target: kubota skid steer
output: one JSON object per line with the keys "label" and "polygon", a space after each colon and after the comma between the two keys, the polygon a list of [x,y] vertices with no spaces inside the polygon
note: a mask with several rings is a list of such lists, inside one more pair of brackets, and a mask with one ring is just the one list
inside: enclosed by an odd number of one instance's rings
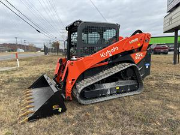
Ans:
{"label": "kubota skid steer", "polygon": [[67,47],[67,57],[59,59],[56,67],[54,79],[52,80],[45,75],[43,75],[29,87],[29,90],[25,91],[25,95],[22,113],[20,116],[21,120],[20,123],[33,120],[39,118],[61,113],[67,110],[63,100],[72,100],[72,94],[80,104],[89,104],[103,101],[120,97],[138,94],[142,91],[143,85],[142,81],[146,76],[150,74],[150,68],[151,56],[148,47],[151,35],[138,30],[136,31],[129,37],[124,38],[119,36],[119,25],[110,23],[84,22],[80,20],[77,20],[65,28],[68,32]]}

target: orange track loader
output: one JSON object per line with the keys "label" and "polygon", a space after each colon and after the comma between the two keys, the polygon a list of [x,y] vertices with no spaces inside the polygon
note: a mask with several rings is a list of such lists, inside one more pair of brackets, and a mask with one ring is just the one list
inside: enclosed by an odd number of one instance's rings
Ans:
{"label": "orange track loader", "polygon": [[66,27],[68,34],[66,53],[67,54],[66,58],[60,58],[57,63],[53,80],[52,80],[44,74],[34,82],[25,93],[25,102],[23,106],[20,123],[28,121],[61,113],[67,111],[63,100],[72,100],[74,96],[80,104],[88,104],[95,103],[120,97],[138,94],[143,90],[143,79],[150,74],[151,56],[149,49],[149,43],[151,36],[149,33],[144,33],[140,30],[135,31],[130,37],[122,38],[124,37],[119,37],[119,24],[108,23],[86,22],[80,20],[79,19]]}

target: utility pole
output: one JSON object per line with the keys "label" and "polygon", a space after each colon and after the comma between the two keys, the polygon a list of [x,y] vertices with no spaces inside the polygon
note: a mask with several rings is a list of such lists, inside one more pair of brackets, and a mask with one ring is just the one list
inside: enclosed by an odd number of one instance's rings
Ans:
{"label": "utility pole", "polygon": [[178,30],[175,30],[175,34],[174,43],[174,51],[173,64],[176,65],[177,63],[177,54],[180,53],[176,51],[178,51]]}
{"label": "utility pole", "polygon": [[17,37],[15,37],[16,41],[16,46],[17,44]]}
{"label": "utility pole", "polygon": [[25,51],[26,53],[26,40],[24,40],[24,45]]}
{"label": "utility pole", "polygon": [[48,48],[49,46],[48,51],[50,51],[51,54],[52,50],[52,47],[51,40],[49,40],[49,44]]}
{"label": "utility pole", "polygon": [[59,48],[59,44],[57,40],[57,37],[55,37],[55,43],[56,47],[55,45],[57,54],[58,56]]}
{"label": "utility pole", "polygon": [[49,40],[49,47],[51,47],[51,40]]}
{"label": "utility pole", "polygon": [[180,46],[178,42],[178,65],[180,62],[179,63],[180,58]]}
{"label": "utility pole", "polygon": [[17,50],[17,37],[15,37],[16,41],[16,52]]}

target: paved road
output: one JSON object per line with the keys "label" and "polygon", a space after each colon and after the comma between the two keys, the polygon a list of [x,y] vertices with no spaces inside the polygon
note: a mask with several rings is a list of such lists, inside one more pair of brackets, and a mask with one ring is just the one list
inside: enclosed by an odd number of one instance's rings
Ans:
{"label": "paved road", "polygon": [[[18,55],[19,58],[23,58],[32,57],[42,56],[44,53],[22,53]],[[15,54],[3,54],[5,55],[0,55],[0,61],[5,60],[9,60],[16,59]]]}
{"label": "paved road", "polygon": [[7,71],[16,69],[18,67],[3,67],[1,68],[0,66],[0,72],[3,71]]}

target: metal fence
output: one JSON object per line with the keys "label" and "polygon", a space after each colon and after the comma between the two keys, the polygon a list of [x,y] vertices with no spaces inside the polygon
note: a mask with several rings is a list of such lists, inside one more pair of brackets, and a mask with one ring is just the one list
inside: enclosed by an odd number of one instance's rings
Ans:
{"label": "metal fence", "polygon": [[58,49],[50,47],[48,47],[44,45],[44,54],[47,55],[65,55],[66,54],[66,50],[64,49]]}

